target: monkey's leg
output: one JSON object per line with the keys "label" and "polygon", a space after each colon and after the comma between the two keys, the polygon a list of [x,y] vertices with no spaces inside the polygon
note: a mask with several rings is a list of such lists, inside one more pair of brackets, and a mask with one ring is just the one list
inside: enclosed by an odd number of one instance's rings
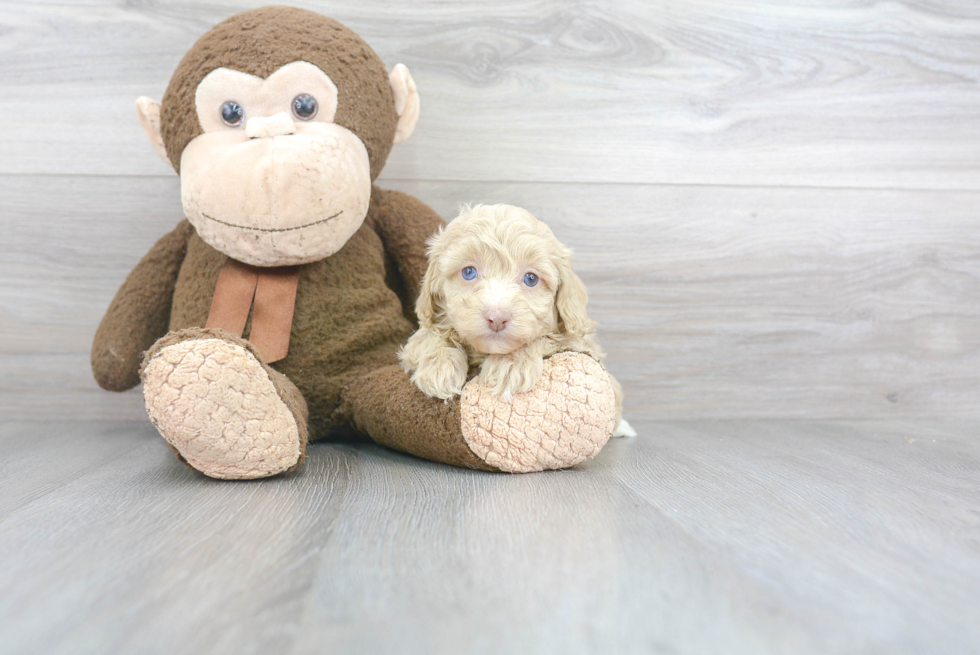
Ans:
{"label": "monkey's leg", "polygon": [[372,372],[349,385],[344,394],[342,409],[357,428],[380,444],[430,460],[477,469],[521,473],[570,467],[596,455],[609,438],[615,425],[615,397],[609,376],[599,363],[587,355],[576,353],[560,353],[546,361],[544,373],[535,388],[508,401],[494,394],[476,378],[467,383],[461,396],[448,402],[427,397],[409,381],[409,376],[398,366],[386,367]]}
{"label": "monkey's leg", "polygon": [[271,476],[296,468],[304,458],[308,437],[307,404],[291,380],[265,364],[248,342],[220,329],[192,328],[170,333],[159,340],[146,352],[141,373],[145,403],[150,419],[180,459],[193,468],[211,477],[226,479],[251,479]]}

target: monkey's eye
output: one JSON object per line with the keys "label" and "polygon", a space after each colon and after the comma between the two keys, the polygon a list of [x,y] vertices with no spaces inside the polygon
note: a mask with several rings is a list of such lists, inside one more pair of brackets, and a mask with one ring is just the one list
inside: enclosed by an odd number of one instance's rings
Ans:
{"label": "monkey's eye", "polygon": [[533,273],[529,272],[524,275],[523,280],[524,284],[529,287],[532,287],[536,286],[539,280],[538,276]]}
{"label": "monkey's eye", "polygon": [[301,120],[311,120],[317,114],[318,108],[318,104],[316,100],[313,96],[304,93],[297,96],[293,99],[292,108],[294,115]]}
{"label": "monkey's eye", "polygon": [[477,274],[476,268],[472,266],[467,266],[462,269],[461,272],[463,279],[470,281],[476,278]]}
{"label": "monkey's eye", "polygon": [[232,101],[227,101],[222,104],[220,111],[222,119],[226,125],[233,127],[238,127],[244,122],[244,110],[239,103]]}

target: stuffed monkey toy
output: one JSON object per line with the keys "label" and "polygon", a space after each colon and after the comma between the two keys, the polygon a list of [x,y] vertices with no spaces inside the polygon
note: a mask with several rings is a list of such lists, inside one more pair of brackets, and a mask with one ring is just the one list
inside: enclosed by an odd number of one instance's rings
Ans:
{"label": "stuffed monkey toy", "polygon": [[426,267],[426,241],[444,222],[415,197],[373,186],[393,145],[409,137],[419,116],[419,96],[408,69],[399,63],[389,75],[377,54],[351,30],[321,15],[294,8],[266,7],[235,15],[204,34],[179,63],[161,103],[142,97],[136,102],[140,121],[154,149],[179,173],[185,220],[153,246],[124,281],[97,330],[91,354],[95,379],[104,389],[123,391],[142,383],[148,416],[181,461],[212,478],[259,479],[292,470],[303,462],[308,441],[359,431],[380,444],[438,462],[491,471],[525,472],[570,467],[597,453],[610,436],[614,413],[613,391],[602,367],[587,355],[566,352],[550,359],[538,387],[507,402],[471,380],[460,396],[448,402],[424,396],[397,364],[397,351],[414,329],[413,307]]}

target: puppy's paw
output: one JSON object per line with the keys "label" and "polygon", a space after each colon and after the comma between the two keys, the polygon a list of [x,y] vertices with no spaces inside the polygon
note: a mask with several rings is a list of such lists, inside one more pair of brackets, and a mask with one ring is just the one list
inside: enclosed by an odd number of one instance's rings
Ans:
{"label": "puppy's paw", "polygon": [[495,393],[510,401],[515,394],[527,392],[533,388],[541,377],[544,366],[544,360],[540,357],[529,356],[519,352],[508,355],[491,355],[483,363],[480,376],[483,382]]}
{"label": "puppy's paw", "polygon": [[465,352],[460,349],[452,347],[441,347],[419,358],[411,380],[420,390],[428,396],[443,399],[448,399],[460,394],[466,379],[468,364]]}
{"label": "puppy's paw", "polygon": [[637,436],[636,432],[626,420],[621,418],[613,431],[611,436],[614,438],[621,437],[625,437],[632,438]]}

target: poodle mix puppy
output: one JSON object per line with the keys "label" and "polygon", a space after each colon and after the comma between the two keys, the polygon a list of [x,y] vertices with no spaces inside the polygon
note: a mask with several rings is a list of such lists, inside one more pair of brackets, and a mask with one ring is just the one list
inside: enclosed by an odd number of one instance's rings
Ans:
{"label": "poodle mix puppy", "polygon": [[[571,251],[556,239],[549,227],[522,208],[505,205],[464,207],[458,217],[429,240],[428,264],[415,310],[421,325],[398,354],[404,370],[412,375],[411,381],[430,397],[449,399],[461,393],[471,367],[478,367],[482,381],[508,401],[515,394],[531,390],[541,376],[545,358],[563,351],[582,352],[600,361],[604,355],[594,335],[594,322],[586,315],[587,289],[571,267]],[[621,416],[623,390],[610,374],[616,397],[616,427],[612,436],[635,436],[635,432]]]}

